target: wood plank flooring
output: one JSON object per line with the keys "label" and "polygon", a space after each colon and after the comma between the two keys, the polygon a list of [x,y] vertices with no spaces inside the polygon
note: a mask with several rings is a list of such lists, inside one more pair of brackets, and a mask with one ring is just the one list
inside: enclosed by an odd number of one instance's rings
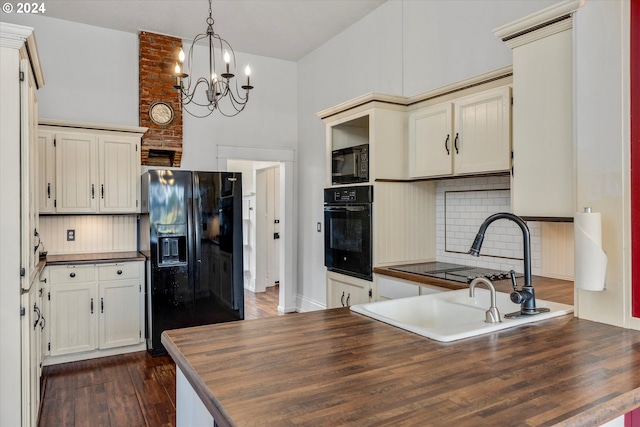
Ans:
{"label": "wood plank flooring", "polygon": [[[82,426],[127,427],[164,427],[175,426],[175,365],[169,356],[151,357],[146,351],[56,365],[48,366],[43,369],[42,384],[44,391],[39,426],[44,427]],[[245,318],[250,319],[277,316],[279,287],[268,287],[267,292],[254,294],[245,290]]]}

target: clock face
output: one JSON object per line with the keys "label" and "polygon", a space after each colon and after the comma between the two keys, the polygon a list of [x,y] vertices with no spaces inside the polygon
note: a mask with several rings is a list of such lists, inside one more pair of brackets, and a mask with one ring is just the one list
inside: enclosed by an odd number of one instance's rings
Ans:
{"label": "clock face", "polygon": [[174,116],[174,112],[172,108],[169,104],[162,102],[157,102],[152,105],[149,110],[149,114],[152,121],[157,124],[162,125],[167,125],[172,121]]}

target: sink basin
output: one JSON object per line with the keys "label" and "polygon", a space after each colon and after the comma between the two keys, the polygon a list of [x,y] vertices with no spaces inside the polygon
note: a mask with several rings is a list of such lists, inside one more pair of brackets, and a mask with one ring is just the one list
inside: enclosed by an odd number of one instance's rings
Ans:
{"label": "sink basin", "polygon": [[469,290],[465,289],[391,300],[355,305],[350,307],[353,311],[394,326],[442,342],[448,342],[475,336],[572,313],[574,306],[536,299],[537,308],[549,308],[549,312],[507,320],[503,316],[508,313],[519,311],[521,306],[510,301],[509,293],[496,292],[496,304],[502,317],[502,322],[493,324],[485,323],[485,313],[490,307],[490,293],[487,289],[475,288],[475,297],[469,297]]}

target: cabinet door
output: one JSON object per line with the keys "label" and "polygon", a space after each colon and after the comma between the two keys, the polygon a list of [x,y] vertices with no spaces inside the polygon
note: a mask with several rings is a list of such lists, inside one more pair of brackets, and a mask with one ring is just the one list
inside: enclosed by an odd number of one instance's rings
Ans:
{"label": "cabinet door", "polygon": [[420,109],[410,114],[409,121],[409,171],[410,177],[424,177],[450,175],[452,171],[453,148],[452,127],[452,104],[448,102]]}
{"label": "cabinet door", "polygon": [[511,151],[510,126],[510,88],[504,87],[462,98],[454,103],[454,174],[469,174],[506,171],[510,169]]}
{"label": "cabinet door", "polygon": [[100,187],[99,192],[99,212],[104,213],[135,213],[137,209],[137,184],[139,180],[138,138],[117,136],[100,136],[99,142]]}
{"label": "cabinet door", "polygon": [[90,282],[79,283],[50,286],[49,319],[50,355],[54,356],[78,352],[93,350],[97,347],[96,330],[96,318],[98,314],[98,306],[95,295],[95,282]]}
{"label": "cabinet door", "polygon": [[364,280],[341,275],[335,275],[330,273],[327,277],[327,281],[328,299],[327,297],[328,308],[345,307],[357,304],[367,303],[370,302],[369,291],[372,283]]}
{"label": "cabinet door", "polygon": [[38,131],[38,137],[39,179],[39,213],[55,213],[55,208],[56,192],[55,169],[56,161],[55,154],[54,137],[52,133],[47,131]]}
{"label": "cabinet door", "polygon": [[140,289],[139,281],[134,279],[105,282],[99,283],[99,302],[98,306],[100,317],[99,347],[103,349],[138,344],[141,336],[140,317],[139,309]]}
{"label": "cabinet door", "polygon": [[514,90],[513,133],[514,170],[512,182],[512,212],[519,215],[550,217],[573,217],[575,212],[574,179],[573,120],[573,42],[572,29],[564,31],[524,44],[513,49]]}
{"label": "cabinet door", "polygon": [[97,212],[98,207],[97,168],[97,138],[89,134],[63,134],[56,134],[56,181],[57,213],[90,213]]}

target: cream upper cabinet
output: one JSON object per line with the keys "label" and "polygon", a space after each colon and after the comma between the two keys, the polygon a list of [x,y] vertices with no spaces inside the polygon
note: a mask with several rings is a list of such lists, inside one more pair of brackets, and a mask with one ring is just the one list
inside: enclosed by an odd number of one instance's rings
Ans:
{"label": "cream upper cabinet", "polygon": [[574,184],[573,97],[573,51],[572,18],[568,15],[561,20],[536,26],[537,30],[530,32],[524,31],[519,27],[512,30],[524,35],[512,38],[505,31],[500,35],[513,50],[513,174],[511,186],[512,213],[528,217],[573,217],[575,211]]}
{"label": "cream upper cabinet", "polygon": [[341,185],[332,175],[332,154],[334,150],[346,149],[367,144],[368,152],[366,156],[368,179],[350,183],[349,185],[371,183],[381,179],[397,180],[406,178],[407,164],[406,138],[407,126],[406,106],[402,105],[404,98],[377,94],[370,94],[341,105],[319,112],[318,117],[322,118],[326,125],[326,186]]}
{"label": "cream upper cabinet", "polygon": [[[139,211],[140,141],[146,128],[127,128],[123,130],[97,129],[80,124],[73,128],[71,124],[64,126],[52,121],[47,121],[39,127],[40,141],[50,151],[42,154],[40,160],[41,170],[47,177],[40,177],[40,213],[104,213],[111,214],[134,213]],[[55,170],[55,179],[51,179],[50,170]],[[51,162],[50,158],[55,158],[55,163]]]}
{"label": "cream upper cabinet", "polygon": [[508,171],[511,164],[510,111],[511,97],[509,87],[505,86],[458,98],[418,109],[410,113],[409,118],[408,158],[409,164],[409,178],[415,178],[482,174]]}
{"label": "cream upper cabinet", "polygon": [[140,168],[138,149],[139,138],[117,136],[100,136],[99,141],[99,166],[100,184],[99,211],[103,213],[135,213],[137,209]]}
{"label": "cream upper cabinet", "polygon": [[451,175],[453,170],[453,140],[452,136],[453,128],[452,116],[453,105],[450,101],[431,106],[412,112],[409,116],[409,176],[413,178]]}
{"label": "cream upper cabinet", "polygon": [[38,131],[39,183],[39,213],[55,213],[56,187],[56,163],[54,142],[53,133],[46,131]]}
{"label": "cream upper cabinet", "polygon": [[454,174],[472,174],[508,171],[510,167],[511,153],[510,124],[510,108],[511,100],[509,87],[504,87],[461,98],[454,103],[454,133],[453,138]]}
{"label": "cream upper cabinet", "polygon": [[97,167],[97,137],[91,134],[75,133],[61,133],[56,135],[56,212],[61,213],[96,213],[98,208],[97,191],[98,180]]}

